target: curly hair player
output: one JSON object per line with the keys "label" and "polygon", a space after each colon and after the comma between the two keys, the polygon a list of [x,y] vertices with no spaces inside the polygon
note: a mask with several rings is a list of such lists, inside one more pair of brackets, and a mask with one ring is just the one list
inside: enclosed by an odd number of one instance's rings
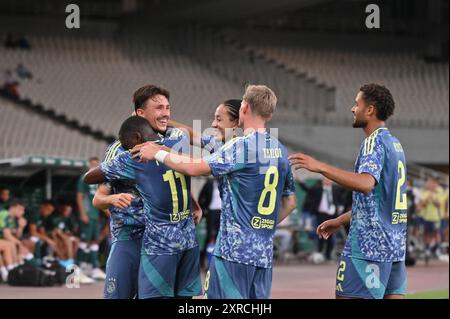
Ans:
{"label": "curly hair player", "polygon": [[353,127],[362,129],[367,137],[361,145],[354,172],[348,172],[318,161],[310,156],[300,153],[290,156],[291,164],[297,169],[304,169],[319,173],[353,191],[352,211],[344,214],[335,219],[329,220],[318,226],[317,233],[320,238],[326,239],[343,225],[351,223],[350,231],[338,266],[336,284],[336,298],[370,298],[403,299],[406,292],[406,283],[405,260],[407,208],[406,184],[406,161],[404,152],[399,140],[392,135],[385,125],[385,121],[393,114],[395,105],[392,95],[386,87],[376,84],[368,84],[361,87],[356,97],[355,104],[351,110],[354,116]]}

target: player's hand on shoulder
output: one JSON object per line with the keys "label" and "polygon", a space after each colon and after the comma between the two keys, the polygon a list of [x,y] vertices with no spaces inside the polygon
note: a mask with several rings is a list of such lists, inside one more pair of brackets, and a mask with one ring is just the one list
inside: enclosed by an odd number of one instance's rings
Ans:
{"label": "player's hand on shoulder", "polygon": [[132,157],[140,160],[138,161],[141,162],[146,162],[150,160],[154,160],[155,158],[156,153],[160,150],[161,150],[161,146],[151,142],[147,142],[135,146],[131,151]]}
{"label": "player's hand on shoulder", "polygon": [[112,195],[111,205],[117,208],[124,209],[130,206],[132,201],[134,198],[135,197],[131,194],[125,193],[122,193],[118,194]]}

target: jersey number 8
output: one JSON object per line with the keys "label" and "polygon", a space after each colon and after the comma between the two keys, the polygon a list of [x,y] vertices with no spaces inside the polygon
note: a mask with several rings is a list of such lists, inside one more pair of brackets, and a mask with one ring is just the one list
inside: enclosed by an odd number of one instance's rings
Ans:
{"label": "jersey number 8", "polygon": [[[259,214],[264,215],[269,215],[273,213],[275,209],[276,200],[277,196],[277,192],[276,188],[278,184],[279,176],[278,168],[275,166],[270,166],[267,171],[265,175],[264,185],[265,187],[262,192],[259,201],[258,206],[258,210]],[[266,199],[267,195],[269,195],[269,199],[268,206],[263,206]]]}

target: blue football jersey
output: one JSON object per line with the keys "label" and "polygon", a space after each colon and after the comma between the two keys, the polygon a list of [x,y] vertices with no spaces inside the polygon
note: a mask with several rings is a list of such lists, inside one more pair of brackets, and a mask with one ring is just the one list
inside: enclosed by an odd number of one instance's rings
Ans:
{"label": "blue football jersey", "polygon": [[215,153],[205,158],[211,169],[213,175],[219,178],[219,185],[222,201],[220,228],[214,253],[215,255],[234,262],[268,268],[272,267],[273,247],[273,239],[282,197],[295,193],[293,177],[290,167],[286,148],[274,137],[267,133],[255,132],[246,136],[233,139],[226,143]]}
{"label": "blue football jersey", "polygon": [[[131,180],[114,180],[108,183],[104,183],[110,188],[112,194],[127,193],[132,194],[134,197],[129,207],[122,209],[114,207],[110,208],[111,216],[110,227],[112,243],[119,240],[129,240],[141,238],[143,234],[145,227],[143,208],[144,208],[143,201],[135,186],[135,182]],[[113,159],[125,151],[120,142],[117,140],[108,147],[105,154],[104,162],[107,162]]]}
{"label": "blue football jersey", "polygon": [[[143,200],[144,206],[145,228],[143,239],[143,253],[150,255],[156,255],[175,254],[198,246],[195,231],[195,225],[191,213],[190,178],[172,170],[163,164],[153,161],[141,163],[131,157],[130,152],[125,152],[110,161],[102,163],[101,169],[107,180],[125,180],[134,181],[137,189]],[[181,130],[171,129],[162,140],[162,144],[173,149],[180,151],[189,149],[189,140]]]}
{"label": "blue football jersey", "polygon": [[364,140],[361,146],[360,152],[355,164],[355,172],[369,174],[375,178],[377,184],[370,193],[353,192],[352,218],[349,235],[342,255],[351,257],[380,262],[393,262],[405,260],[407,211],[406,180],[407,175],[405,154],[399,141],[385,127],[381,127]]}

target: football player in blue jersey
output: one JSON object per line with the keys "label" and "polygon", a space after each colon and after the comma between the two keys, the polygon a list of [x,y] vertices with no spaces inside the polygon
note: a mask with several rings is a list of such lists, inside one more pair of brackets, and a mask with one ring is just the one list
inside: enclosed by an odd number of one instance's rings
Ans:
{"label": "football player in blue jersey", "polygon": [[[113,244],[107,264],[104,297],[110,299],[127,299],[137,296],[138,278],[142,242],[145,226],[145,220],[143,212],[144,205],[141,197],[132,180],[115,180],[114,181],[100,185],[94,197],[94,205],[100,209],[111,207],[111,232]],[[170,94],[167,90],[153,85],[147,85],[140,88],[133,94],[134,114],[146,119],[157,135],[152,136],[152,139],[161,139],[176,132],[172,128],[168,128],[167,123],[170,118],[170,106],[169,102]],[[108,162],[127,150],[118,139],[117,140],[108,147],[104,161]],[[200,217],[197,210],[196,219]],[[131,143],[136,140],[127,141]]]}
{"label": "football player in blue jersey", "polygon": [[[221,103],[216,107],[211,125],[212,130],[208,128],[202,131],[199,127],[195,129],[191,127],[173,120],[169,120],[169,125],[175,127],[183,129],[188,132],[191,140],[191,145],[197,146],[211,153],[215,152],[227,141],[237,136],[239,120],[239,111],[242,100],[238,99],[230,99]],[[203,268],[206,260],[209,260],[208,256],[210,256],[211,250],[214,246],[220,225],[220,215],[221,200],[216,199],[221,197],[218,188],[215,186],[208,189],[203,195],[207,195],[202,199],[208,198],[209,190],[213,191],[211,195],[216,194],[214,191],[218,192],[218,196],[211,196],[208,205],[202,204],[207,208],[204,215],[206,222],[206,242],[201,252],[201,263]],[[218,184],[214,181],[213,184],[206,183],[205,186],[209,187]],[[213,209],[209,209],[212,202],[212,198],[215,198],[214,204]],[[202,196],[202,192],[200,192],[199,201]]]}
{"label": "football player in blue jersey", "polygon": [[273,136],[268,133],[265,128],[275,109],[277,98],[271,89],[262,85],[249,85],[246,90],[240,107],[239,124],[244,130],[244,136],[232,139],[211,155],[203,159],[196,159],[165,150],[159,145],[152,143],[141,144],[133,150],[134,155],[144,161],[155,159],[174,170],[188,176],[213,175],[219,178],[219,185],[222,201],[220,228],[211,264],[205,280],[205,298],[270,298],[272,279],[273,238],[276,224],[286,217],[296,206],[296,201],[293,177],[288,161],[286,148]]}
{"label": "football player in blue jersey", "polygon": [[[115,181],[128,181],[133,182],[143,201],[144,209],[145,229],[143,234],[138,284],[138,298],[156,298],[191,297],[201,294],[201,283],[198,245],[195,232],[195,224],[192,209],[197,210],[197,206],[191,209],[190,178],[171,170],[155,161],[147,163],[139,163],[131,158],[130,152],[126,151],[120,154],[110,161],[104,162],[97,168],[87,173],[84,180],[89,183],[95,183],[105,179],[111,183]],[[122,146],[127,150],[138,143],[151,140],[153,131],[148,123],[144,118],[137,116],[132,116],[123,123],[119,135]],[[179,129],[174,129],[158,142],[162,145],[173,148],[189,146],[187,137]]]}
{"label": "football player in blue jersey", "polygon": [[332,220],[327,221],[318,226],[317,231],[318,236],[326,239],[343,225],[351,224],[348,237],[338,265],[336,281],[336,298],[376,298],[399,299],[404,298],[406,291],[405,255],[406,241],[407,204],[406,187],[406,160],[402,146],[397,138],[392,135],[384,122],[393,114],[395,106],[394,100],[390,92],[386,87],[376,84],[362,85],[357,94],[355,103],[351,110],[354,116],[353,127],[362,128],[366,136],[361,145],[354,172],[345,171],[319,161],[307,155],[300,153],[290,156],[293,167],[319,173],[343,186],[353,190],[352,211]]}
{"label": "football player in blue jersey", "polygon": [[[132,181],[124,181],[118,180],[111,183],[103,183],[98,187],[93,200],[94,205],[99,209],[110,208],[111,216],[110,226],[112,241],[112,245],[107,263],[104,297],[108,299],[127,299],[137,297],[138,276],[142,236],[144,232],[145,226],[143,211],[143,202]],[[133,92],[134,114],[143,117],[148,121],[155,132],[163,136],[167,130],[167,123],[170,117],[170,93],[163,88],[153,85],[146,85]],[[110,161],[120,154],[126,151],[119,140],[115,140],[106,150],[104,161]]]}

